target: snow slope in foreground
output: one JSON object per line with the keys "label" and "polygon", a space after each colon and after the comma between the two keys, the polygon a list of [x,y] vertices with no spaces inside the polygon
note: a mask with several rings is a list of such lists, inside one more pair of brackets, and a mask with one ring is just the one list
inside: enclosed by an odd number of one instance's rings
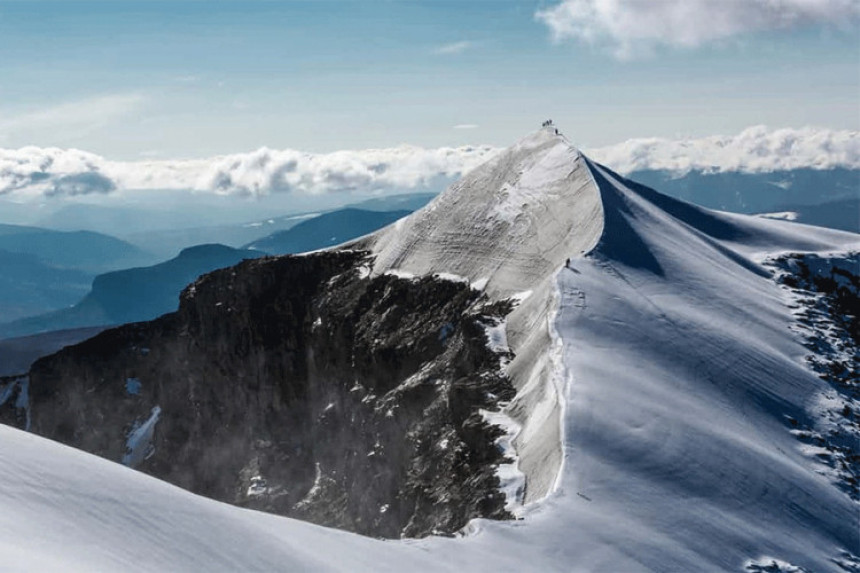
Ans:
{"label": "snow slope in foreground", "polygon": [[[532,290],[508,322],[508,342],[518,357],[510,367],[521,394],[507,412],[523,426],[515,442],[524,474],[545,498],[525,506],[521,522],[474,522],[465,538],[383,542],[209,501],[109,462],[0,426],[0,545],[2,569],[380,571],[426,570],[475,571],[741,571],[750,560],[777,559],[813,571],[835,571],[843,551],[858,555],[858,506],[831,483],[788,430],[784,416],[801,418],[827,387],[802,361],[806,351],[790,328],[792,317],[783,293],[760,263],[765,254],[787,251],[833,251],[860,247],[858,235],[698,209],[628,182],[587,160],[549,130],[542,130],[494,159],[417,214],[370,239],[379,257],[377,272],[451,272],[483,285],[492,296],[510,296]],[[443,231],[428,234],[434,218]],[[483,249],[477,259],[469,244]]]}

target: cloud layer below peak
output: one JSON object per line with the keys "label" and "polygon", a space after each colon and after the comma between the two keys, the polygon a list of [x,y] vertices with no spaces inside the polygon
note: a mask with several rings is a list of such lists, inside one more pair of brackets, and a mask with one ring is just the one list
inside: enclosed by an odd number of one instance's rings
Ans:
{"label": "cloud layer below peak", "polygon": [[74,149],[27,147],[16,149],[0,149],[0,195],[11,194],[24,198],[29,197],[107,193],[117,190],[176,189],[239,195],[265,195],[271,193],[291,193],[314,195],[338,192],[361,192],[416,189],[432,185],[436,179],[456,177],[481,163],[496,150],[488,146],[428,149],[409,146],[395,148],[337,152],[321,154],[263,148],[250,152],[193,160],[158,160],[123,162],[108,160],[100,156]]}
{"label": "cloud layer below peak", "polygon": [[843,168],[860,169],[860,132],[817,128],[788,129],[769,129],[764,126],[753,126],[736,135],[681,139],[649,138],[631,139],[619,144],[590,150],[586,152],[590,157],[623,173],[646,170],[663,170],[679,173],[685,173],[694,170],[713,172],[728,171],[751,172],[767,172],[805,168],[820,169]]}
{"label": "cloud layer below peak", "polygon": [[658,46],[692,48],[736,36],[763,31],[785,29],[808,25],[849,25],[860,17],[860,4],[855,0],[660,0],[652,2],[640,0],[562,0],[559,4],[536,12],[536,19],[548,26],[555,40],[573,40],[592,45],[609,48],[620,59],[650,54]]}
{"label": "cloud layer below peak", "polygon": [[[288,193],[315,196],[333,193],[401,192],[437,187],[439,183],[462,175],[497,153],[499,149],[488,146],[472,146],[430,149],[409,146],[395,148],[348,151],[320,154],[262,148],[252,152],[190,160],[112,161],[91,153],[73,149],[27,147],[16,149],[0,149],[0,194],[19,199],[108,194],[131,190],[189,190],[225,195],[266,195],[272,193]],[[813,128],[772,130],[759,125],[732,136],[716,136],[694,139],[643,138],[585,151],[590,157],[623,173],[652,169],[685,172],[692,170],[762,172],[803,168],[825,169],[837,167],[860,169],[860,132]]]}

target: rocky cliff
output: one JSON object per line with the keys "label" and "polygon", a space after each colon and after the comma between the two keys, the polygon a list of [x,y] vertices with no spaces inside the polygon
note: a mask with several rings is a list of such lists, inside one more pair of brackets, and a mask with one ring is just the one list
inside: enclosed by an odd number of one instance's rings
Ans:
{"label": "rocky cliff", "polygon": [[0,421],[29,426],[32,432],[134,467],[197,493],[232,503],[382,537],[420,536],[455,532],[473,517],[509,518],[496,470],[500,463],[510,462],[496,443],[502,431],[485,420],[514,396],[514,389],[501,368],[512,355],[503,347],[488,345],[487,330],[498,326],[514,306],[509,302],[493,302],[466,283],[430,276],[414,279],[391,274],[371,275],[368,252],[335,251],[302,256],[259,259],[205,275],[183,291],[179,311],[150,322],[121,326],[35,363],[26,379],[0,379],[0,396],[7,394]]}

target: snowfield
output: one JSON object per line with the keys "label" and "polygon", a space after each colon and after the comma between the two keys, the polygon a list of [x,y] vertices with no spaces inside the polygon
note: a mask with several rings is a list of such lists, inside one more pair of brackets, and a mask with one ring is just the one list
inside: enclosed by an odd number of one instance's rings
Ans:
{"label": "snowfield", "polygon": [[478,284],[491,296],[521,301],[495,339],[516,353],[507,367],[519,394],[499,418],[508,428],[502,447],[515,448],[519,468],[503,468],[513,490],[525,488],[515,522],[472,521],[461,537],[384,542],[204,499],[117,464],[0,425],[0,570],[257,571],[765,571],[775,561],[782,571],[842,571],[860,555],[858,504],[837,487],[791,432],[786,419],[810,420],[828,385],[809,368],[786,295],[763,264],[766,257],[786,252],[843,252],[860,248],[860,236],[774,220],[714,212],[674,200],[628,181],[589,161],[550,128],[538,131],[476,169],[418,213],[361,241],[378,256],[372,272],[414,276],[440,272]]}

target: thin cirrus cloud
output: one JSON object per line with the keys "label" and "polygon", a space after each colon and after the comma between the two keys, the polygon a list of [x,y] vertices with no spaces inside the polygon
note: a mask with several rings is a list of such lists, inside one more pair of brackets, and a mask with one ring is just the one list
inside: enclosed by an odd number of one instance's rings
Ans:
{"label": "thin cirrus cloud", "polygon": [[608,49],[617,57],[624,59],[652,53],[657,47],[691,48],[741,35],[764,31],[789,29],[809,25],[849,26],[860,18],[860,3],[856,0],[658,0],[654,2],[639,0],[563,0],[554,6],[538,11],[534,17],[549,28],[555,41],[571,40]]}
{"label": "thin cirrus cloud", "polygon": [[104,127],[139,110],[146,103],[146,98],[139,93],[103,95],[15,113],[7,111],[0,113],[0,143],[5,144],[15,141],[37,140],[47,138],[60,142],[72,141]]}
{"label": "thin cirrus cloud", "polygon": [[463,124],[458,124],[453,126],[453,129],[460,130],[469,130],[476,129],[479,127],[477,124],[465,123]]}
{"label": "thin cirrus cloud", "polygon": [[[266,195],[272,193],[289,193],[309,195],[374,191],[392,192],[426,188],[442,178],[449,179],[462,175],[498,153],[499,149],[488,146],[471,146],[430,149],[411,146],[394,148],[348,151],[320,154],[262,148],[252,152],[191,160],[111,161],[97,155],[74,149],[28,147],[17,149],[0,149],[0,194],[22,199],[91,194],[106,194],[130,190],[189,190],[226,195]],[[692,170],[717,171],[766,172],[804,168],[825,169],[839,167],[860,170],[860,132],[819,128],[777,129],[755,126],[735,135],[682,139],[647,138],[629,140],[615,145],[587,150],[590,157],[624,174],[652,168],[682,173]]]}
{"label": "thin cirrus cloud", "polygon": [[434,49],[433,53],[437,55],[453,55],[462,53],[474,47],[475,43],[471,41],[459,41],[442,45]]}

